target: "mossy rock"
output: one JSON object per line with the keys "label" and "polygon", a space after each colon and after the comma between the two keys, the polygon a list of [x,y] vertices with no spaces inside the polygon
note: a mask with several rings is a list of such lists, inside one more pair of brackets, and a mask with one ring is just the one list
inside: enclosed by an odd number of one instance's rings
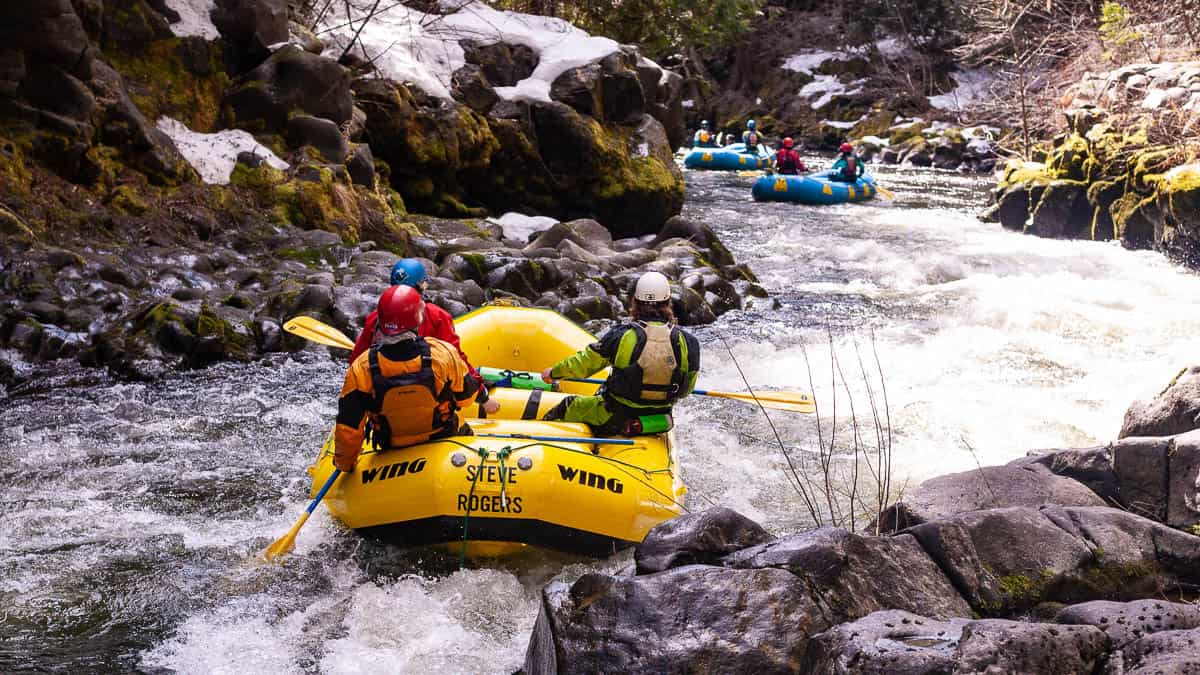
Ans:
{"label": "mossy rock", "polygon": [[20,217],[4,206],[0,204],[0,234],[7,236],[11,236],[29,241],[37,239],[37,235],[32,228],[23,221]]}
{"label": "mossy rock", "polygon": [[1087,199],[1087,185],[1084,181],[1064,180],[1055,180],[1046,185],[1025,229],[1027,233],[1054,238],[1078,238],[1082,235],[1090,239],[1093,210]]}
{"label": "mossy rock", "polygon": [[1193,233],[1200,233],[1200,164],[1189,164],[1174,168],[1166,174],[1159,185],[1160,194],[1165,198],[1168,211],[1174,221]]}
{"label": "mossy rock", "polygon": [[221,57],[220,44],[175,38],[144,43],[139,50],[113,50],[106,54],[113,67],[126,79],[131,98],[151,123],[163,115],[175,118],[197,132],[212,132],[225,126],[230,119],[222,105],[223,94],[230,81],[225,72]]}
{"label": "mossy rock", "polygon": [[997,190],[1006,190],[1018,185],[1029,186],[1047,184],[1056,177],[1054,173],[1046,164],[1038,162],[1027,162],[1019,160],[1010,160],[1002,170]]}
{"label": "mossy rock", "polygon": [[1163,214],[1156,196],[1145,197],[1129,191],[1116,201],[1110,208],[1116,236],[1128,247],[1138,249],[1153,248],[1163,227]]}
{"label": "mossy rock", "polygon": [[1167,171],[1177,163],[1178,153],[1175,148],[1155,148],[1140,152],[1132,162],[1129,171],[1129,185],[1134,189],[1148,193],[1155,191]]}
{"label": "mossy rock", "polygon": [[150,211],[150,205],[145,201],[137,188],[133,185],[125,184],[117,187],[109,196],[107,202],[109,206],[119,213],[126,215],[139,216],[144,215]]}
{"label": "mossy rock", "polygon": [[1088,167],[1086,165],[1091,156],[1089,145],[1085,138],[1077,134],[1071,134],[1058,146],[1051,152],[1047,166],[1048,170],[1054,173],[1056,177],[1076,181],[1084,181],[1089,179]]}

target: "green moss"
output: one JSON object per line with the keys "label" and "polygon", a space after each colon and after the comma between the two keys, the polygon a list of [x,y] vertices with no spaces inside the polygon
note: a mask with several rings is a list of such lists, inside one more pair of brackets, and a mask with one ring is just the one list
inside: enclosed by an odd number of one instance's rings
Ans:
{"label": "green moss", "polygon": [[1074,180],[1087,180],[1088,174],[1085,165],[1090,158],[1090,149],[1088,141],[1082,136],[1075,134],[1071,134],[1049,154],[1048,169],[1054,173],[1056,177]]}
{"label": "green moss", "polygon": [[1037,162],[1026,162],[1019,160],[1010,160],[1003,169],[999,183],[999,189],[1003,191],[1019,185],[1045,185],[1055,179],[1054,173],[1044,164]]}
{"label": "green moss", "polygon": [[211,43],[208,47],[206,75],[200,75],[188,69],[181,55],[182,40],[176,38],[146,43],[140,51],[112,50],[105,53],[113,67],[127,79],[132,98],[144,115],[152,122],[164,115],[180,120],[195,131],[210,132],[218,128],[222,119],[222,98],[229,81],[222,62],[219,42]]}
{"label": "green moss", "polygon": [[27,196],[31,193],[32,177],[28,167],[28,161],[22,148],[16,143],[4,137],[0,137],[0,194]]}
{"label": "green moss", "polygon": [[120,213],[128,215],[143,215],[148,212],[150,208],[134,186],[126,184],[118,186],[109,196],[108,203],[111,207]]}
{"label": "green moss", "polygon": [[1041,598],[1047,585],[1055,576],[1053,570],[1043,569],[1037,575],[1017,574],[1001,576],[997,579],[997,583],[1008,604],[1025,606]]}
{"label": "green moss", "polygon": [[913,123],[898,129],[891,130],[887,137],[891,145],[897,145],[915,138],[924,138],[924,130],[928,128],[928,125],[924,123]]}
{"label": "green moss", "polygon": [[0,233],[25,239],[36,239],[37,235],[32,228],[13,212],[0,204]]}
{"label": "green moss", "polygon": [[283,249],[275,252],[275,255],[280,258],[295,260],[299,261],[311,267],[320,267],[322,263],[327,262],[326,252],[319,249],[308,248],[310,249]]}
{"label": "green moss", "polygon": [[459,254],[467,264],[470,265],[475,274],[477,279],[482,279],[486,278],[485,258],[483,254],[469,253]]}

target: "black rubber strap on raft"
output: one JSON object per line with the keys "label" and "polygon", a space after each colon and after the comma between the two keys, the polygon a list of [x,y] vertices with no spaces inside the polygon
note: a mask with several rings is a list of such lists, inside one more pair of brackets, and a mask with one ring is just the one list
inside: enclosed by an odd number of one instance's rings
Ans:
{"label": "black rubber strap on raft", "polygon": [[542,396],[542,389],[533,389],[527,401],[522,414],[522,420],[536,420]]}

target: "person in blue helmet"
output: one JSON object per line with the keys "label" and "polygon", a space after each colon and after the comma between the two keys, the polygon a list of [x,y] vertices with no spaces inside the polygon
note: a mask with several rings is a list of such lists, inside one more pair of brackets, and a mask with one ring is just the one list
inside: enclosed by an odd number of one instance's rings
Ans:
{"label": "person in blue helmet", "polygon": [[[455,349],[466,364],[475,379],[482,382],[477,370],[471,365],[467,356],[461,349],[459,337],[455,331],[453,317],[445,310],[429,302],[425,302],[423,316],[417,332],[420,337],[432,337],[450,344]],[[393,286],[403,285],[411,287],[422,293],[427,287],[425,266],[418,260],[413,258],[404,258],[395,263],[391,270],[390,281]],[[378,316],[377,311],[372,311],[367,317],[362,331],[356,341],[350,356],[351,363],[361,354],[370,349],[377,339]],[[489,399],[486,387],[481,384],[476,400],[483,408],[484,413],[493,414],[501,408],[499,403]]]}
{"label": "person in blue helmet", "polygon": [[716,137],[711,130],[709,120],[701,120],[700,128],[695,134],[693,140],[693,147],[701,148],[708,147],[717,147]]}
{"label": "person in blue helmet", "polygon": [[761,138],[756,129],[756,123],[754,119],[750,119],[747,123],[747,127],[742,136],[742,141],[745,146],[745,152],[749,154],[760,154]]}

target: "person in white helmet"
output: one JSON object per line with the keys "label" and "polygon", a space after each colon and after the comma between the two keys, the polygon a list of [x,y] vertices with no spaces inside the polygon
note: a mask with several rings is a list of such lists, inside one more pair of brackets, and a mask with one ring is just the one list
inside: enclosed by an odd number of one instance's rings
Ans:
{"label": "person in white helmet", "polygon": [[637,281],[629,307],[630,321],[613,327],[595,343],[544,370],[541,378],[550,383],[556,379],[586,377],[611,365],[611,374],[595,396],[569,396],[547,413],[542,419],[588,423],[597,434],[628,436],[669,430],[673,423],[670,415],[673,404],[694,390],[700,363],[700,345],[693,336],[677,326],[672,310],[669,279],[659,272],[647,272]]}

